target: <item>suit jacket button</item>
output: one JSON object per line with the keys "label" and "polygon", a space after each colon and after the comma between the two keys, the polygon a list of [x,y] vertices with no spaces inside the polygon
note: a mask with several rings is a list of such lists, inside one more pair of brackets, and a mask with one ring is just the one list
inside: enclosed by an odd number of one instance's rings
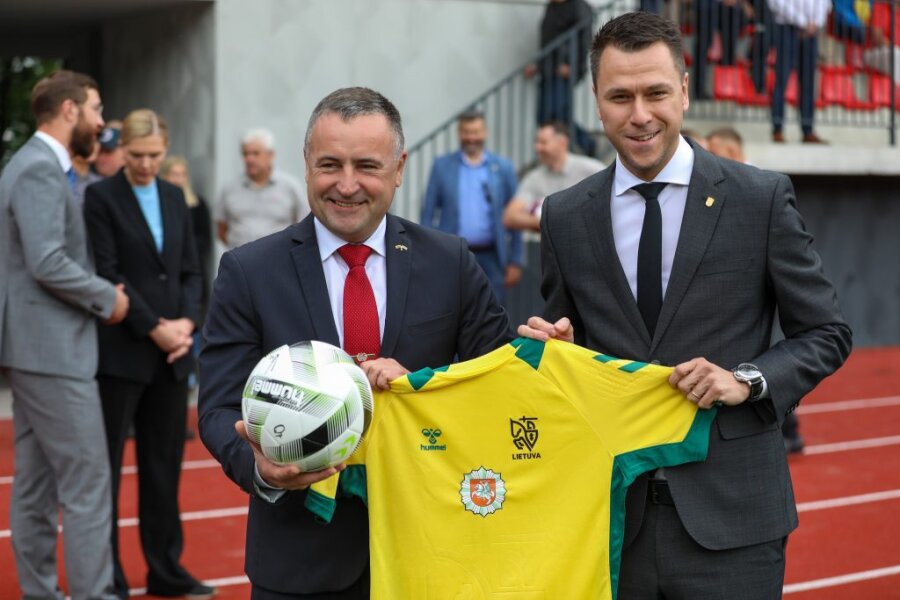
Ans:
{"label": "suit jacket button", "polygon": [[166,274],[164,273],[160,273],[158,279],[163,282],[167,281],[168,278]]}

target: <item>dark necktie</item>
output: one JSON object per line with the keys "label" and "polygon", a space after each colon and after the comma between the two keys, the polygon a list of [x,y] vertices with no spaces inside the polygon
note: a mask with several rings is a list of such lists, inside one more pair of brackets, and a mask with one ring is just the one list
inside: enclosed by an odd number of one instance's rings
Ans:
{"label": "dark necktie", "polygon": [[365,271],[365,263],[373,250],[368,246],[347,244],[337,250],[350,269],[344,284],[343,297],[344,350],[359,362],[378,357],[380,353],[380,328],[376,302],[373,290]]}
{"label": "dark necktie", "polygon": [[667,183],[654,182],[636,185],[632,188],[644,197],[646,205],[638,253],[637,282],[637,305],[652,339],[663,302],[662,286],[662,219],[658,196]]}

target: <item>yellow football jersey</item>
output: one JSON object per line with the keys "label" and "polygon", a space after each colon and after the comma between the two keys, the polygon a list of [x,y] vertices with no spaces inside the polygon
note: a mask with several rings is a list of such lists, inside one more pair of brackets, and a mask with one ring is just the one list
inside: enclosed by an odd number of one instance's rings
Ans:
{"label": "yellow football jersey", "polygon": [[[612,358],[565,342],[518,339],[485,356],[442,369],[418,371],[391,383],[391,390],[376,395],[374,418],[362,445],[350,462],[364,464],[370,525],[372,597],[377,599],[456,600],[464,599],[555,600],[560,598],[615,599],[624,524],[624,505],[627,486],[643,471],[705,459],[714,411],[700,410],[667,383],[671,368]],[[350,467],[341,476],[361,493],[360,467]]]}

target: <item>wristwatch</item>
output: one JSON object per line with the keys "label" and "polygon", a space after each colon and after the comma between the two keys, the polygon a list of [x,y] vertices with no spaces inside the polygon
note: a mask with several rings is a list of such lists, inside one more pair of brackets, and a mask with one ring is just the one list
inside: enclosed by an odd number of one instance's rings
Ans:
{"label": "wristwatch", "polygon": [[758,401],[763,391],[764,378],[756,365],[749,363],[740,363],[733,371],[733,375],[737,381],[750,385],[750,394],[747,401],[752,403]]}

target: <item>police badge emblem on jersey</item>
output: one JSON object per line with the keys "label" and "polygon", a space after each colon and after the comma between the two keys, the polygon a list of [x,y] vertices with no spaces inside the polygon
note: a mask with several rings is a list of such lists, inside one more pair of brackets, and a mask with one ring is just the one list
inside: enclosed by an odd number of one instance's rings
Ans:
{"label": "police badge emblem on jersey", "polygon": [[460,489],[460,496],[465,509],[477,515],[485,517],[501,509],[505,499],[506,491],[505,483],[500,473],[495,473],[489,469],[485,469],[483,466],[464,475]]}

